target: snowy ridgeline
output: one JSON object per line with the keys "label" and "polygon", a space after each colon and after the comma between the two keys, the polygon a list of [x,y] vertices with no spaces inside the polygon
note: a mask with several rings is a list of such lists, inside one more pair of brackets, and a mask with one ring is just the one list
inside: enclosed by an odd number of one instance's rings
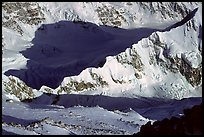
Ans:
{"label": "snowy ridgeline", "polygon": [[[20,52],[24,57],[18,58],[11,61],[5,58],[13,53],[6,49],[4,55],[5,56],[3,70],[8,77],[10,75],[17,76],[10,79],[14,81],[13,85],[17,87],[22,80],[26,83],[22,85],[28,86],[28,91],[21,99],[35,96],[34,89],[44,92],[58,94],[76,93],[91,94],[100,94],[114,96],[126,96],[130,97],[137,96],[171,98],[175,98],[179,99],[192,96],[200,96],[201,92],[196,87],[202,85],[201,80],[201,71],[202,57],[200,49],[198,36],[200,32],[199,26],[194,27],[188,25],[188,20],[184,25],[173,28],[169,31],[164,31],[156,29],[143,28],[128,30],[95,25],[91,23],[77,22],[78,23],[62,21],[55,24],[44,25],[36,32],[36,36],[32,41],[33,46],[25,50]],[[19,69],[9,69],[7,64],[11,64],[10,68],[14,67]],[[26,59],[27,61],[18,64],[16,63]],[[13,89],[6,84],[8,91]],[[190,21],[195,18],[199,14],[197,13]],[[23,63],[26,68],[21,68]],[[27,96],[26,94],[33,94]]]}
{"label": "snowy ridgeline", "polygon": [[[2,130],[3,134],[130,134],[137,133],[140,129],[140,127],[149,121],[161,120],[168,117],[182,115],[183,108],[189,108],[196,104],[200,104],[202,95],[202,3],[161,3],[157,2],[153,3],[109,3],[100,3],[3,3],[2,17],[3,23],[2,42],[2,82],[3,90],[2,95],[3,103]],[[20,11],[20,7],[26,7]]]}
{"label": "snowy ridgeline", "polygon": [[[3,6],[3,19],[6,20],[8,15],[12,20],[14,17],[10,15],[8,7],[23,6],[27,9],[33,11],[32,18],[39,17],[45,18],[38,25],[34,25],[24,22],[19,18],[18,23],[23,32],[21,37],[15,33],[15,29],[3,26],[3,43],[5,43],[3,50],[3,85],[6,91],[17,96],[21,100],[35,97],[38,91],[42,92],[58,94],[76,93],[91,94],[101,94],[111,96],[126,96],[130,97],[137,96],[171,98],[175,98],[179,99],[192,96],[200,96],[201,94],[197,87],[202,85],[201,79],[202,75],[201,71],[202,59],[201,51],[202,51],[202,3],[166,3],[162,6],[161,3],[151,3],[154,5],[143,3],[101,3],[71,3],[66,9],[71,9],[73,16],[66,10],[65,5],[60,3],[52,4],[38,3],[12,4],[5,3]],[[121,11],[112,14],[118,14],[130,22],[120,9],[130,6],[129,15],[133,14],[133,9],[139,6],[141,11],[143,9],[145,14],[149,14],[147,9],[152,10],[152,16],[159,20],[163,20],[156,25],[153,23],[144,29],[146,17],[143,14],[139,15],[142,19],[140,23],[144,24],[142,28],[130,29],[114,28],[110,26],[95,24],[101,24],[96,20],[93,24],[88,15],[90,11],[95,9],[98,16],[104,12]],[[161,15],[161,11],[155,12],[158,7],[167,7]],[[81,8],[88,12],[83,15],[77,12]],[[67,21],[59,21],[63,19],[62,13],[65,13]],[[169,12],[174,6],[175,17]],[[14,88],[25,93],[19,94],[13,90]],[[21,15],[21,11],[15,10],[14,14]],[[138,28],[136,21],[131,22]],[[9,75],[15,76],[8,79]],[[78,15],[79,20],[74,19]],[[103,12],[103,8],[108,10]],[[182,12],[176,16],[177,12]],[[172,23],[178,21],[182,23]],[[123,22],[121,27],[125,27]],[[167,29],[161,29],[162,26]],[[167,19],[165,24],[164,18]],[[60,10],[56,7],[61,7]],[[111,10],[108,8],[113,7]],[[124,13],[128,12],[124,10]]]}

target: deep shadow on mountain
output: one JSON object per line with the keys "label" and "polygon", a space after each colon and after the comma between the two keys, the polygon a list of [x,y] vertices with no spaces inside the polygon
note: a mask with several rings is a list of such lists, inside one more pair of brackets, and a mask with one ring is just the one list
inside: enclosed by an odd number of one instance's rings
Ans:
{"label": "deep shadow on mountain", "polygon": [[161,120],[165,118],[169,117],[173,115],[178,115],[184,108],[188,108],[193,106],[194,105],[199,104],[203,101],[201,97],[195,97],[183,99],[182,100],[168,99],[146,97],[135,98],[119,97],[114,97],[99,95],[87,95],[73,94],[69,94],[57,95],[44,93],[40,96],[34,99],[28,99],[23,101],[23,102],[28,104],[31,108],[35,109],[37,108],[38,109],[45,108],[45,106],[56,105],[62,106],[66,108],[77,106],[92,107],[99,106],[110,111],[117,110],[125,112],[127,112],[131,111],[131,109],[135,111],[144,117],[151,119]]}
{"label": "deep shadow on mountain", "polygon": [[195,15],[198,9],[197,7],[195,10],[194,8],[194,10],[189,12],[187,16],[180,21],[170,26],[163,30],[162,31],[162,32],[166,31],[170,31],[172,29],[183,25],[193,18]]}
{"label": "deep shadow on mountain", "polygon": [[201,52],[202,54],[202,27],[203,26],[199,25],[199,36],[198,34],[199,42],[199,49]]}
{"label": "deep shadow on mountain", "polygon": [[194,106],[190,109],[184,109],[184,114],[181,118],[173,117],[169,119],[165,118],[164,120],[160,121],[155,121],[152,126],[151,122],[149,122],[144,125],[143,124],[139,133],[133,135],[202,135],[203,131],[202,126],[202,102],[200,105],[196,105]]}
{"label": "deep shadow on mountain", "polygon": [[[61,21],[51,24],[42,24],[40,28],[35,32],[35,36],[32,42],[33,46],[21,52],[28,60],[26,65],[27,69],[15,70],[11,69],[4,73],[8,76],[12,75],[17,77],[23,81],[29,86],[35,89],[40,89],[44,85],[53,88],[57,88],[65,77],[78,75],[85,69],[91,67],[101,67],[104,65],[107,56],[114,56],[126,50],[124,49],[130,48],[134,43],[138,43],[141,39],[150,36],[153,32],[158,31],[164,32],[180,26],[184,24],[194,17],[198,9],[198,7],[192,11],[182,20],[170,26],[163,30],[154,29],[148,28],[126,29],[119,28],[115,27],[105,26],[104,25],[100,26],[89,22],[75,21]],[[203,34],[200,32],[199,36]]]}
{"label": "deep shadow on mountain", "polygon": [[8,76],[12,75],[17,77],[23,81],[29,86],[35,89],[40,89],[42,85],[44,85],[53,88],[57,88],[62,81],[64,77],[73,76],[80,74],[83,70],[89,67],[102,67],[104,64],[107,56],[113,56],[118,54],[122,52],[126,49],[131,47],[133,43],[137,43],[139,41],[143,38],[147,37],[153,33],[159,30],[149,28],[127,29],[123,29],[114,27],[106,26],[98,26],[95,24],[87,22],[60,21],[52,24],[44,24],[35,32],[35,36],[32,42],[33,46],[21,52],[28,60],[27,62],[26,69],[17,70],[11,69],[4,73]]}
{"label": "deep shadow on mountain", "polygon": [[18,134],[11,132],[9,132],[5,130],[2,128],[2,135],[18,135]]}
{"label": "deep shadow on mountain", "polygon": [[21,119],[7,115],[2,115],[2,121],[7,122],[5,123],[9,123],[13,122],[15,124],[20,124],[24,126],[26,126],[32,123],[32,122],[36,122],[38,120],[29,120]]}

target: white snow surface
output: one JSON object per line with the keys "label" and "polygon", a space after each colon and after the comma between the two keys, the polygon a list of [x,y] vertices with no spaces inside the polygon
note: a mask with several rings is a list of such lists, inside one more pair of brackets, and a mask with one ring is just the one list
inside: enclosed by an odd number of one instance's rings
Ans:
{"label": "white snow surface", "polygon": [[[97,106],[92,106],[92,107],[77,105],[77,101],[78,102],[89,103],[81,99],[84,97],[80,97],[72,100],[72,103],[76,105],[71,107],[65,107],[70,104],[65,101],[61,101],[60,105],[51,105],[48,103],[53,101],[53,96],[44,95],[40,98],[38,98],[36,102],[32,103],[24,103],[16,101],[10,102],[3,101],[2,108],[2,121],[8,124],[3,123],[2,125],[2,129],[13,134],[20,134],[24,135],[28,134],[57,135],[59,134],[64,135],[72,134],[79,135],[106,135],[110,134],[121,135],[130,135],[139,132],[141,126],[150,121],[161,120],[165,118],[170,118],[171,116],[175,116],[179,117],[179,114],[183,114],[182,110],[186,108],[190,108],[194,105],[202,103],[202,98],[193,98],[185,99],[181,101],[171,100],[163,102],[160,100],[150,101],[147,99],[138,99],[134,105],[130,104],[135,108],[127,108],[124,110],[119,110],[109,103],[110,104],[106,104],[114,110],[108,110],[104,108],[105,106],[99,103],[103,107]],[[60,96],[61,100],[65,99],[67,100],[73,98],[68,96]],[[16,126],[7,125],[11,122],[20,125]],[[94,98],[97,98],[97,96],[91,96]],[[97,99],[94,99],[95,103],[91,102],[95,104]],[[31,123],[35,123],[33,127]],[[103,103],[106,101],[102,99]],[[47,100],[48,102],[44,101]]]}
{"label": "white snow surface", "polygon": [[[2,40],[5,45],[2,48],[2,81],[8,82],[9,78],[4,73],[10,70],[16,70],[16,76],[12,76],[15,80],[22,81],[21,78],[35,84],[37,88],[33,88],[36,99],[29,103],[22,103],[16,96],[5,91],[5,87],[2,82],[2,120],[7,123],[2,123],[2,127],[4,134],[21,134],[46,135],[59,134],[70,135],[75,134],[79,135],[84,134],[88,135],[105,134],[127,135],[139,132],[141,126],[150,121],[160,120],[181,114],[184,108],[189,108],[202,102],[202,81],[199,86],[193,87],[182,74],[170,72],[167,68],[154,64],[150,65],[150,55],[157,57],[165,62],[168,62],[164,54],[164,49],[168,49],[168,56],[182,58],[193,68],[201,67],[202,61],[202,3],[196,3],[178,2],[177,4],[188,11],[193,10],[198,7],[198,10],[193,18],[183,25],[164,32],[160,31],[183,19],[182,15],[177,12],[173,13],[171,2],[163,3],[156,2],[152,3],[153,9],[146,3],[133,3],[129,5],[125,2],[71,2],[67,3],[61,2],[40,2],[36,4],[42,8],[45,19],[43,22],[37,25],[29,25],[17,20],[17,21],[24,33],[21,35],[11,28],[2,27]],[[73,81],[97,84],[95,80],[92,78],[91,73],[95,73],[109,84],[104,87],[99,86],[94,89],[85,89],[81,91],[71,90],[69,94],[62,92],[59,99],[56,104],[52,104],[56,97],[56,95],[49,96],[42,93],[47,92],[45,88],[50,88],[55,95],[62,85],[63,86]],[[113,28],[114,25],[109,20],[105,27],[96,11],[99,7],[106,9],[115,9],[123,16],[120,18],[121,24],[118,28]],[[130,64],[118,62],[117,57],[121,56],[123,60],[130,61],[135,51],[138,55],[143,65],[143,70],[139,71]],[[88,23],[87,24],[73,23],[73,21],[79,19]],[[96,65],[102,60],[105,60],[105,64],[101,67]],[[36,127],[28,127],[31,123],[38,121]],[[20,127],[7,124],[12,122],[22,125]],[[52,81],[53,76],[59,78],[58,83]],[[2,19],[8,14],[2,9]],[[159,39],[160,45],[158,46],[152,42]],[[44,32],[37,29],[42,28],[43,23],[46,28]],[[135,72],[142,77],[139,79],[135,77]],[[58,85],[52,88],[48,86],[54,84]],[[195,29],[191,26],[193,21]],[[169,11],[173,14],[169,15]]]}

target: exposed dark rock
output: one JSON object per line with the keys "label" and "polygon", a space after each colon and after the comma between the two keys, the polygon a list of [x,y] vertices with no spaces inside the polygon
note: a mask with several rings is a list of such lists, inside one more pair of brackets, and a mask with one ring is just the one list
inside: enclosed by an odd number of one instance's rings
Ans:
{"label": "exposed dark rock", "polygon": [[[187,81],[193,86],[194,86],[194,87],[199,85],[201,83],[202,73],[202,67],[194,68],[192,68],[188,63],[187,64],[183,58],[174,57],[176,58],[169,58],[170,62],[171,60],[171,65],[170,65],[169,69],[173,72],[175,72],[172,70],[176,69],[179,70],[179,71],[182,75],[186,77]],[[172,64],[175,64],[176,66],[176,68],[171,67],[173,66]]]}
{"label": "exposed dark rock", "polygon": [[126,20],[117,9],[115,9],[112,7],[108,7],[105,5],[102,6],[104,7],[98,7],[96,10],[100,19],[104,26],[105,25],[109,25],[118,27],[122,25],[121,21],[124,22],[126,22]]}
{"label": "exposed dark rock", "polygon": [[172,117],[171,119],[167,119],[167,118],[161,121],[155,121],[152,126],[151,122],[149,122],[142,126],[140,131],[139,133],[133,135],[202,135],[202,103],[201,105],[197,105],[195,106],[190,109],[185,109],[184,111],[184,115],[179,118],[177,117]]}
{"label": "exposed dark rock", "polygon": [[15,78],[13,77],[9,77],[9,81],[8,82],[4,81],[3,80],[3,84],[5,87],[5,91],[8,93],[13,94],[21,100],[32,98],[34,97],[33,89],[30,87],[29,87],[22,81],[15,80]]}
{"label": "exposed dark rock", "polygon": [[6,2],[2,3],[2,10],[3,10],[7,13],[11,15],[12,12],[15,15],[8,17],[6,17],[5,20],[2,21],[2,26],[8,28],[12,29],[16,31],[22,35],[23,33],[23,31],[19,24],[17,22],[19,21],[26,24],[35,25],[33,24],[37,25],[43,21],[45,20],[44,15],[41,10],[41,8],[38,4],[34,3],[26,2]]}

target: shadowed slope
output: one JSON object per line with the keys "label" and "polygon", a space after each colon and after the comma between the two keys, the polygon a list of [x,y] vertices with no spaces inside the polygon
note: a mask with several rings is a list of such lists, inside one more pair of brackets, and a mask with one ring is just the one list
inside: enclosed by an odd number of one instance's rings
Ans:
{"label": "shadowed slope", "polygon": [[136,43],[143,38],[147,37],[157,30],[154,29],[142,28],[130,30],[123,29],[104,26],[98,26],[94,24],[86,22],[81,22],[62,21],[52,24],[44,24],[37,30],[35,34],[35,38],[32,40],[33,46],[21,52],[25,57],[29,59],[27,62],[27,69],[15,70],[10,70],[5,73],[7,75],[13,75],[19,78],[23,81],[29,86],[35,89],[40,89],[44,85],[53,88],[57,88],[62,81],[64,77],[72,76],[80,74],[83,70],[89,67],[98,67],[104,65],[106,56],[113,56],[118,54],[128,48],[131,47],[133,43]]}
{"label": "shadowed slope", "polygon": [[142,97],[136,98],[118,97],[114,97],[98,95],[87,95],[69,94],[57,95],[44,93],[40,96],[34,99],[30,99],[22,101],[27,102],[30,107],[33,108],[40,108],[44,106],[45,105],[58,105],[63,106],[67,108],[80,105],[81,106],[88,107],[92,107],[99,106],[110,111],[117,110],[128,112],[132,109],[137,112],[141,114],[144,117],[152,119],[161,120],[172,115],[178,115],[179,111],[186,107],[190,107],[195,104],[198,104],[203,101],[201,97],[193,97],[181,100],[169,99],[153,98],[147,97],[149,98]]}
{"label": "shadowed slope", "polygon": [[27,63],[27,69],[15,70],[9,70],[4,74],[8,76],[12,75],[17,77],[23,81],[29,86],[35,89],[40,89],[44,85],[53,88],[57,88],[60,84],[64,77],[73,76],[80,74],[83,70],[89,67],[101,67],[105,61],[106,56],[113,56],[118,54],[122,52],[126,49],[131,47],[133,43],[137,43],[139,41],[143,38],[150,36],[153,32],[158,31],[165,32],[184,24],[193,18],[198,9],[198,7],[191,12],[181,21],[163,30],[152,29],[148,28],[141,28],[128,30],[126,29],[117,28],[105,26],[97,26],[96,24],[85,22],[81,22],[62,21],[52,24],[44,24],[37,30],[35,34],[35,38],[32,40],[33,46],[21,52],[25,57],[29,59]]}

